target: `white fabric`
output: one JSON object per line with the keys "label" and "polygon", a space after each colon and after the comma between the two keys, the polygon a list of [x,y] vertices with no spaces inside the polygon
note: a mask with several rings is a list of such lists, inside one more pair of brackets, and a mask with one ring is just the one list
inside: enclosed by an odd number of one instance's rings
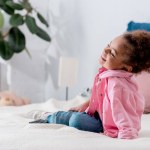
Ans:
{"label": "white fabric", "polygon": [[35,150],[33,149],[40,150],[97,150],[150,150],[150,114],[144,114],[142,118],[142,129],[140,133],[139,138],[132,140],[127,140],[115,139],[107,137],[101,134],[89,132],[81,131],[74,128],[62,125],[48,124],[31,124],[27,123],[32,119],[27,118],[26,114],[33,110],[42,110],[49,111],[66,110],[71,107],[82,103],[84,100],[77,96],[74,100],[66,101],[60,101],[53,99],[48,100],[47,102],[16,107],[1,107],[0,110],[0,150]]}

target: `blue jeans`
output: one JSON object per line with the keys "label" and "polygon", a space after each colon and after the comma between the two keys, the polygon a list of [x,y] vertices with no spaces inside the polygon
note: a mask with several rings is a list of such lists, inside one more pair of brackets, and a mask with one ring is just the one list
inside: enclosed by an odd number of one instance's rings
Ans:
{"label": "blue jeans", "polygon": [[78,128],[76,129],[87,131],[94,132],[98,133],[103,132],[103,128],[101,120],[99,117],[94,117],[93,115],[93,117],[84,112],[77,112],[69,111],[67,112],[63,111],[59,111],[55,113],[51,115],[50,115],[47,117],[48,123],[62,124],[73,127]]}

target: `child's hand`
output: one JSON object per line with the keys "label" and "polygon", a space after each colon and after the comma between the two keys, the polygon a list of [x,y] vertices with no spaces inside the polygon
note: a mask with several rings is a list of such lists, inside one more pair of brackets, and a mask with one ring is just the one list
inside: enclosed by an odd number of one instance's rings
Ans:
{"label": "child's hand", "polygon": [[76,107],[74,107],[68,110],[71,111],[80,112],[84,112],[88,107],[89,105],[89,101],[86,102]]}
{"label": "child's hand", "polygon": [[83,112],[87,109],[85,107],[79,106],[78,107],[74,107],[68,110],[70,111],[81,112]]}

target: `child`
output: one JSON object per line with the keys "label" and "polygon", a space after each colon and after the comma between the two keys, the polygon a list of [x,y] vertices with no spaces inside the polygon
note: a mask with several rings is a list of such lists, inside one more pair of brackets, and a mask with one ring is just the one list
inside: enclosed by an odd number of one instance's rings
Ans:
{"label": "child", "polygon": [[[116,138],[127,139],[131,139],[136,138],[141,127],[141,116],[143,112],[144,106],[144,100],[143,96],[139,93],[136,81],[133,75],[139,73],[142,71],[150,71],[150,33],[146,31],[138,30],[137,31],[127,32],[117,37],[113,40],[107,46],[103,51],[99,59],[99,62],[102,67],[99,71],[95,78],[94,84],[92,90],[92,94],[90,100],[78,107],[72,108],[69,112],[59,111],[53,114],[46,114],[46,119],[43,121],[49,123],[54,123],[63,124],[74,127],[80,130],[102,133],[110,137]],[[35,123],[40,121],[38,119]]]}

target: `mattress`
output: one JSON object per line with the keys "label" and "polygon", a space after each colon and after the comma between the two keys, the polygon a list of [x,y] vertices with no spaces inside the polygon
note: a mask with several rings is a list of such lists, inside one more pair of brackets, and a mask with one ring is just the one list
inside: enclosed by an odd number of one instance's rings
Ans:
{"label": "mattress", "polygon": [[71,107],[78,105],[84,102],[86,100],[78,96],[74,99],[67,101],[61,101],[54,99],[50,99],[45,102],[41,103],[37,103],[18,107],[12,106],[4,107],[0,107],[0,150],[150,150],[150,114],[144,114],[142,117],[142,128],[139,135],[138,139],[129,140],[117,139],[111,138],[101,134],[84,131],[81,131],[77,129],[63,125],[55,124],[28,124],[32,120],[28,115],[30,111],[35,110],[43,110],[53,112],[60,110],[67,110]]}

